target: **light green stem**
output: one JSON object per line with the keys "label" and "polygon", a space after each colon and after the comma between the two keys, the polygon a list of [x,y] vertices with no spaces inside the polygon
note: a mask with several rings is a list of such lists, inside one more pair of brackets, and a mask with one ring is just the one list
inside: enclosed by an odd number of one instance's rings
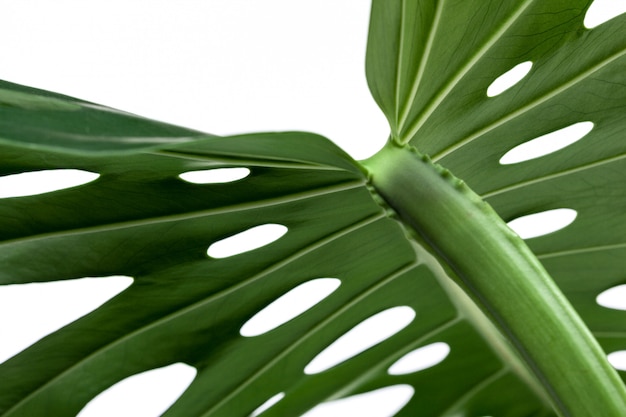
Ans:
{"label": "light green stem", "polygon": [[605,353],[575,311],[529,248],[502,220],[490,206],[448,171],[436,165],[413,149],[390,144],[364,163],[370,174],[372,184],[377,191],[398,214],[402,220],[424,238],[458,276],[461,285],[508,339],[546,390],[559,414],[570,417],[622,417],[626,415],[626,389],[616,372],[607,361]]}

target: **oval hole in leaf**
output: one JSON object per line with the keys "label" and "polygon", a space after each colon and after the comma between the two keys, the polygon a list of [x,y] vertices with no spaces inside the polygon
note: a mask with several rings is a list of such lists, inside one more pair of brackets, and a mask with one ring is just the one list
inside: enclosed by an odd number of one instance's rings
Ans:
{"label": "oval hole in leaf", "polygon": [[225,258],[256,249],[267,245],[281,238],[288,230],[285,226],[278,224],[266,224],[257,226],[211,244],[207,251],[208,255],[213,258]]}
{"label": "oval hole in leaf", "polygon": [[86,278],[40,283],[15,284],[0,286],[0,332],[2,339],[0,346],[0,363],[11,357],[43,337],[57,330],[94,310],[130,286],[134,282],[132,278],[125,276],[111,276],[109,277]]}
{"label": "oval hole in leaf", "polygon": [[626,284],[622,284],[611,288],[604,291],[597,296],[596,301],[599,305],[607,308],[621,310],[626,310]]}
{"label": "oval hole in leaf", "polygon": [[340,337],[315,357],[305,368],[304,372],[309,375],[319,373],[329,369],[351,358],[377,344],[389,338],[410,324],[413,320],[415,316],[415,311],[411,308],[407,306],[400,306],[388,309],[374,315],[363,321]]}
{"label": "oval hole in leaf", "polygon": [[487,89],[487,96],[492,97],[496,96],[511,88],[525,77],[530,71],[533,65],[531,61],[527,61],[517,65],[494,80]]}
{"label": "oval hole in leaf", "polygon": [[96,180],[100,175],[87,171],[72,169],[58,169],[56,170],[47,170],[37,171],[8,175],[0,177],[0,198],[20,197],[36,195],[50,192],[82,185]]}
{"label": "oval hole in leaf", "polygon": [[618,0],[595,0],[588,9],[584,19],[584,26],[589,29],[596,27],[603,23],[620,15],[626,12],[626,2]]}
{"label": "oval hole in leaf", "polygon": [[250,414],[250,417],[255,417],[261,414],[265,411],[270,408],[284,398],[285,394],[284,391],[273,396],[266,401],[260,406],[256,409]]}
{"label": "oval hole in leaf", "polygon": [[520,217],[507,223],[510,228],[519,235],[520,238],[525,239],[541,236],[561,230],[571,224],[575,219],[577,215],[577,211],[567,208],[549,210]]}
{"label": "oval hole in leaf", "polygon": [[592,122],[586,121],[573,124],[569,126],[531,140],[521,144],[513,148],[503,155],[499,162],[503,165],[513,164],[537,158],[555,152],[568,146],[576,142],[584,137],[593,129],[594,125]]}
{"label": "oval hole in leaf", "polygon": [[444,360],[448,355],[450,351],[450,348],[448,344],[442,342],[438,342],[414,350],[408,353],[398,360],[389,368],[388,373],[391,375],[402,375],[417,372],[429,368],[438,364]]}
{"label": "oval hole in leaf", "polygon": [[621,350],[623,351],[617,351],[612,353],[608,355],[608,360],[613,367],[618,370],[625,371],[626,371],[626,350]]}
{"label": "oval hole in leaf", "polygon": [[131,376],[117,383],[101,393],[90,401],[76,417],[132,416],[137,417],[154,417],[159,416],[173,404],[182,394],[192,382],[198,372],[194,368],[181,362],[160,368],[154,369]]}
{"label": "oval hole in leaf", "polygon": [[247,168],[238,167],[236,168],[219,168],[206,170],[192,171],[186,172],[179,175],[180,178],[187,182],[197,184],[205,184],[224,183],[233,182],[245,178],[250,174],[250,170]]}
{"label": "oval hole in leaf", "polygon": [[414,393],[414,388],[409,385],[404,384],[400,385],[395,385],[360,394],[355,395],[340,399],[322,403],[318,405],[303,415],[302,417],[341,417],[348,416],[371,417],[391,417],[396,415],[411,399]]}
{"label": "oval hole in leaf", "polygon": [[240,334],[247,337],[256,336],[266,333],[276,328],[306,311],[324,299],[337,289],[342,282],[334,278],[319,278],[304,283],[294,288],[277,299],[260,311],[245,323],[240,330]]}

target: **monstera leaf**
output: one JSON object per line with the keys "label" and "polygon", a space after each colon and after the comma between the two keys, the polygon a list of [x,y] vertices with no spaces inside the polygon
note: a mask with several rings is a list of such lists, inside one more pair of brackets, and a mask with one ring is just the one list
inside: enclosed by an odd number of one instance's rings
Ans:
{"label": "monstera leaf", "polygon": [[[98,174],[96,181],[54,192],[1,199],[0,283],[6,285],[120,275],[132,277],[133,284],[98,309],[50,335],[0,365],[0,416],[73,416],[102,391],[129,376],[175,363],[185,363],[198,370],[194,381],[164,416],[249,416],[271,397],[282,399],[261,413],[265,416],[300,416],[323,402],[400,385],[414,393],[397,416],[621,416],[626,406],[626,392],[618,374],[609,366],[604,354],[626,349],[626,323],[623,313],[596,305],[597,294],[624,282],[625,254],[624,130],[626,126],[626,40],[623,15],[589,31],[582,22],[590,1],[459,1],[373,0],[366,72],[372,93],[391,124],[390,142],[377,156],[359,163],[319,135],[298,132],[266,133],[219,137],[160,123],[65,96],[5,82],[0,83],[0,176],[45,170],[76,169]],[[319,355],[349,330],[386,310],[398,318],[387,339],[339,363],[320,365]],[[323,300],[282,324],[253,333],[241,328],[279,297],[320,281],[332,284]],[[519,163],[500,163],[500,158],[510,150],[537,137],[583,122],[594,127],[580,141],[550,154]],[[562,231],[528,240],[528,247],[504,225],[504,221],[557,208],[576,210],[576,220]],[[263,246],[232,255],[214,251],[224,240],[255,228],[272,226],[281,231]],[[445,359],[433,367],[398,371],[397,362],[428,348],[447,346]],[[180,178],[187,172],[244,168],[247,176],[225,183],[194,184]],[[521,63],[532,68],[519,83],[498,95],[486,94],[494,79]]]}

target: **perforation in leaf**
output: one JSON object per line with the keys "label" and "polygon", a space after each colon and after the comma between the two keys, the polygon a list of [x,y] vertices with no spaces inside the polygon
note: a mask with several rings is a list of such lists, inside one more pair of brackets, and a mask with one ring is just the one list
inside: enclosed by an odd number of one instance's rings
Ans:
{"label": "perforation in leaf", "polygon": [[[189,344],[194,352],[180,353],[182,358],[193,356],[194,362],[208,365],[207,375],[198,385],[195,398],[206,397],[206,405],[192,400],[175,414],[185,415],[188,410],[198,410],[198,413],[230,415],[231,404],[239,406],[240,414],[248,413],[281,388],[267,392],[250,404],[249,400],[260,382],[262,384],[281,376],[281,369],[288,369],[290,364],[299,363],[300,354],[307,350],[299,341],[313,341],[299,338],[300,333],[306,336],[312,334],[298,332],[281,341],[272,339],[270,344],[253,343],[253,341],[231,336],[233,323],[236,330],[246,320],[241,318],[245,314],[245,306],[237,304],[238,300],[253,299],[258,310],[270,301],[257,295],[258,285],[248,285],[250,277],[262,276],[263,279],[253,281],[262,285],[266,277],[269,284],[262,289],[276,288],[286,274],[299,274],[304,269],[314,274],[312,277],[332,275],[332,272],[342,270],[333,268],[334,263],[354,271],[361,266],[368,274],[355,274],[364,288],[352,287],[356,295],[371,289],[373,297],[376,285],[387,276],[387,271],[396,271],[410,261],[403,251],[413,256],[409,248],[400,247],[404,242],[401,229],[395,235],[383,233],[382,221],[374,224],[377,228],[345,229],[370,215],[366,203],[371,203],[364,188],[363,209],[359,208],[360,200],[351,198],[354,194],[343,191],[324,194],[323,198],[293,200],[310,191],[315,193],[327,184],[341,184],[348,179],[349,174],[331,169],[319,170],[319,182],[315,173],[310,176],[316,180],[308,182],[307,171],[319,162],[320,168],[334,167],[335,157],[312,157],[312,164],[296,152],[292,154],[288,147],[274,149],[284,151],[284,159],[279,155],[255,155],[254,150],[257,144],[251,144],[248,149],[244,140],[241,149],[230,150],[230,145],[218,141],[215,147],[216,151],[223,148],[223,155],[233,152],[227,160],[244,160],[254,158],[260,166],[267,162],[268,168],[258,168],[269,174],[255,178],[259,187],[234,189],[234,194],[214,195],[206,205],[202,198],[174,201],[173,205],[168,205],[170,185],[185,187],[181,180],[173,178],[188,168],[196,159],[191,152],[189,158],[164,158],[162,154],[155,158],[154,165],[151,159],[153,154],[162,152],[156,150],[139,156],[138,161],[146,161],[145,168],[133,174],[133,180],[105,183],[101,189],[98,183],[91,197],[102,195],[111,205],[102,206],[101,214],[93,212],[93,216],[76,220],[86,220],[73,224],[81,229],[75,240],[73,228],[65,228],[67,222],[50,222],[50,227],[45,229],[68,235],[68,239],[60,239],[58,248],[61,253],[64,241],[73,248],[84,245],[89,250],[88,256],[128,254],[128,259],[116,260],[113,256],[98,258],[98,266],[110,271],[128,267],[134,271],[146,271],[146,292],[142,285],[138,296],[145,295],[141,300],[148,300],[144,307],[137,304],[137,310],[143,312],[144,308],[164,307],[128,321],[130,329],[150,329],[165,337],[173,327],[176,335],[184,335],[189,338],[181,341],[181,348]],[[553,183],[551,181],[541,181],[532,174],[532,165],[515,167],[509,181],[508,178],[502,183],[487,180],[482,185],[479,177],[472,177],[474,171],[485,173],[485,178],[493,174],[485,164],[485,170],[471,170],[471,166],[480,165],[480,157],[491,139],[512,138],[515,130],[531,124],[535,117],[537,129],[561,128],[574,120],[568,119],[572,114],[599,114],[597,122],[615,123],[613,131],[597,129],[599,142],[607,138],[606,149],[599,149],[596,156],[608,160],[600,169],[586,170],[585,162],[594,163],[594,154],[585,155],[584,161],[574,160],[568,165],[568,151],[554,155],[555,169],[566,170],[554,183],[560,190],[568,187],[558,187],[575,177],[576,184],[598,185],[598,189],[581,188],[575,197],[570,194],[572,207],[585,208],[584,221],[571,232],[579,232],[578,237],[568,232],[553,237],[555,242],[560,237],[578,239],[586,233],[599,232],[590,243],[601,249],[584,265],[593,266],[596,262],[605,262],[603,277],[614,276],[622,264],[618,264],[618,256],[603,250],[605,245],[620,241],[603,238],[610,228],[595,228],[600,223],[603,214],[618,212],[618,202],[614,207],[605,197],[619,197],[619,182],[616,180],[620,171],[610,158],[618,156],[612,150],[619,149],[619,121],[620,94],[614,88],[622,81],[618,66],[623,63],[623,45],[618,41],[624,32],[613,26],[612,35],[601,31],[582,32],[581,6],[591,3],[591,0],[568,5],[567,2],[533,2],[528,0],[498,4],[496,7],[486,2],[386,2],[386,0],[375,2],[384,13],[372,13],[374,23],[378,19],[380,31],[373,24],[372,39],[384,44],[379,49],[390,54],[369,53],[374,69],[382,68],[371,81],[373,93],[384,96],[379,101],[392,121],[401,120],[398,126],[392,126],[397,139],[410,142],[431,155],[447,155],[458,150],[454,157],[441,161],[454,172],[458,172],[471,184],[478,184],[478,191],[508,189],[516,190],[510,193],[500,193],[494,200],[494,205],[508,219],[512,218],[511,213],[522,214],[517,204],[523,205],[536,186],[525,187],[527,181],[537,185],[537,196],[544,197],[550,190],[540,189]],[[455,337],[468,342],[468,346],[462,344],[457,347],[473,354],[471,355],[458,355],[471,361],[461,365],[467,366],[466,372],[457,372],[453,381],[443,381],[448,389],[438,391],[434,388],[441,385],[441,380],[430,380],[431,383],[416,385],[421,398],[441,400],[445,404],[454,404],[459,398],[466,400],[451,412],[482,415],[482,412],[506,414],[513,407],[523,414],[523,406],[534,407],[533,393],[525,395],[524,378],[514,384],[491,383],[494,379],[478,380],[479,377],[487,376],[490,369],[497,369],[494,365],[501,365],[489,346],[490,338],[480,338],[480,344],[470,345],[471,337],[461,339],[463,330],[476,337],[471,326],[446,326],[451,341]],[[228,232],[204,241],[201,251],[207,249],[212,242],[265,222],[285,222],[290,228],[306,222],[306,226],[294,233],[293,251],[281,251],[281,256],[264,257],[264,254],[272,254],[272,246],[257,252],[262,259],[255,257],[253,252],[225,262],[212,261],[198,262],[189,254],[198,239],[197,234],[211,229],[212,214],[219,211],[220,215],[214,216],[213,221],[220,222],[227,217],[240,226],[232,226]],[[464,98],[470,101],[476,98],[468,87],[474,87],[479,73],[494,62],[502,62],[512,56],[526,56],[529,52],[538,66],[550,71],[536,77],[532,73],[501,96],[489,99],[485,97],[487,84],[525,57],[508,65],[484,80],[480,92],[485,102],[467,104]],[[59,132],[59,145],[54,158],[67,158],[66,160],[88,160],[96,166],[106,166],[112,181],[118,174],[121,178],[128,167],[120,160],[92,159],[87,154],[97,152],[104,142],[98,138],[108,131],[88,124],[80,126],[81,142],[74,143],[73,138],[60,135],[66,132]],[[158,134],[169,129],[153,129],[158,138],[152,142],[151,136],[136,135],[142,132],[143,123],[134,128],[137,121],[129,118],[127,123],[110,125],[119,135],[114,135],[111,145],[105,144],[105,150],[119,147],[120,151],[132,148],[126,145],[143,140],[155,144],[161,137],[166,149],[178,149],[169,143],[170,134]],[[416,327],[413,340],[421,339],[434,328],[444,330],[441,326],[445,319],[454,316],[454,306],[447,303],[418,303],[428,315],[423,327],[411,326],[405,332]],[[337,391],[327,387],[331,399],[348,393],[366,389],[367,391],[379,387],[382,379],[401,379],[377,374],[375,376],[365,374],[350,380],[346,374],[345,381],[332,380],[341,384]],[[303,388],[302,406],[311,407],[319,397],[307,396],[310,385],[316,391],[318,381],[323,383],[324,375],[304,377],[303,385],[294,380],[290,390]],[[264,217],[271,209],[221,215],[231,208],[251,207],[258,203],[281,201],[289,204],[276,206],[275,220]],[[59,379],[58,386],[51,385],[51,390],[31,397],[35,406],[55,401],[55,397],[47,394],[65,390],[69,385],[64,383],[65,375]],[[15,380],[28,382],[34,376],[52,372],[50,369],[38,369],[36,360],[24,356],[24,376]],[[553,258],[553,269],[567,263],[568,242],[546,249],[541,242],[542,253],[565,254],[562,260]],[[85,355],[99,355],[108,351],[92,350],[87,336],[76,336],[76,349],[68,353],[85,353]],[[563,282],[576,283],[582,280],[573,273],[576,265],[565,265],[556,275]],[[366,309],[372,306],[361,304],[343,304],[338,299],[337,308],[348,307],[351,313],[368,315],[374,312]],[[418,299],[420,296],[430,297],[440,290],[436,283],[420,286],[420,291],[412,291]],[[38,245],[38,236],[33,243],[33,252],[47,249],[58,241],[53,239],[42,239]],[[24,147],[24,163],[34,166],[39,155],[29,156],[30,149]],[[75,114],[86,115],[88,120],[99,120],[98,114],[87,113],[97,109],[95,105]],[[173,183],[153,181],[158,172],[169,173]],[[150,258],[156,247],[164,249],[173,248],[164,258],[157,253],[153,262]],[[551,414],[540,395],[536,413]],[[139,344],[150,339],[142,334],[131,333],[132,339]],[[200,157],[210,161],[214,145],[207,140],[206,155]],[[583,291],[589,302],[599,291],[589,293],[587,286],[573,291]],[[404,288],[402,282],[392,296],[414,288],[409,282]],[[591,197],[596,198],[597,206],[606,205],[606,211],[591,209]],[[373,349],[384,355],[394,354],[386,350],[388,342]],[[150,360],[158,352],[146,350],[139,359]],[[332,341],[326,338],[318,351],[310,352],[306,362]],[[249,183],[246,179],[237,184],[215,187],[225,190]],[[265,25],[276,29],[277,35],[292,32],[276,25]],[[28,395],[38,389],[37,385],[29,387],[25,382],[23,391]],[[185,137],[184,141],[194,137],[178,134],[178,130],[172,130],[171,138]],[[110,365],[125,366],[125,357],[115,359]],[[428,283],[434,271],[430,271],[425,279],[418,277],[412,280]],[[405,413],[420,413],[420,406],[425,404],[415,401],[416,410],[406,410]],[[216,384],[214,376],[231,378],[223,383]],[[252,346],[252,349],[262,348],[262,352],[252,354],[244,349]],[[93,235],[83,234],[83,227],[93,227]],[[421,375],[410,375],[402,380],[417,381]],[[229,68],[250,68],[250,65],[222,65]],[[338,293],[326,300],[324,306],[335,302]],[[73,366],[72,371],[80,378],[81,366]],[[213,28],[215,25],[187,24],[186,26]],[[247,119],[242,111],[234,112],[241,121]],[[238,360],[245,355],[246,360],[257,362],[244,363],[242,368]],[[207,65],[186,65],[185,68],[207,68]],[[62,156],[62,147],[68,148],[72,155]],[[113,318],[118,317],[115,311],[103,310],[103,315],[110,313]],[[364,415],[360,413],[338,412],[335,415]],[[621,312],[603,313],[610,317],[619,317]],[[503,380],[516,381],[516,375],[507,375]],[[196,213],[208,212],[206,218],[198,219]],[[569,170],[576,170],[581,175],[569,177]],[[168,59],[168,62],[191,62],[184,59]],[[216,224],[215,230],[228,227],[225,223]],[[275,246],[287,247],[281,243],[290,243],[292,236]],[[477,389],[489,386],[487,396]],[[148,192],[155,191],[154,199],[146,199]],[[298,161],[293,170],[290,166],[292,157]],[[134,156],[125,152],[124,158],[134,161]],[[309,19],[302,22],[316,22],[310,18],[310,13],[303,13]],[[291,390],[282,402],[291,401]],[[268,82],[263,85],[272,87],[281,83]],[[547,126],[548,121],[560,123],[558,126]],[[147,181],[149,187],[142,188],[141,181]],[[226,27],[243,27],[242,25],[227,24]],[[137,22],[151,21],[152,19],[135,19]],[[162,279],[165,286],[160,290],[158,286]],[[47,212],[45,206],[40,207],[44,216]],[[279,161],[287,161],[286,170]],[[615,226],[624,223],[615,218]],[[255,12],[247,13],[260,20]],[[412,90],[419,91],[413,100]],[[292,23],[298,19],[281,19]],[[549,163],[552,158],[536,162]],[[615,260],[617,268],[607,262]],[[351,205],[342,207],[340,200]],[[245,319],[255,313],[257,310],[249,312]],[[76,124],[68,124],[70,132]],[[17,248],[21,249],[22,242],[17,241]],[[618,227],[613,228],[615,233],[621,232]],[[14,242],[5,243],[11,249]],[[159,299],[172,305],[162,305]],[[233,16],[245,15],[246,13],[234,13]],[[127,333],[120,335],[125,342]],[[176,293],[170,294],[172,284]],[[379,208],[372,203],[372,211]],[[167,232],[167,239],[159,240]],[[553,242],[546,239],[546,247]],[[321,398],[329,398],[323,391]],[[59,211],[59,220],[65,212]],[[324,219],[324,225],[315,221]],[[171,195],[183,196],[176,191]],[[127,349],[120,345],[123,354]],[[207,14],[195,13],[193,17]],[[305,314],[313,315],[314,309]],[[459,23],[464,31],[458,31]],[[595,86],[603,86],[595,92]],[[95,139],[93,147],[89,139]],[[376,235],[379,239],[367,239]],[[198,323],[198,317],[206,322]],[[514,145],[511,141],[506,150]],[[137,189],[140,195],[132,194]],[[561,195],[555,192],[554,199]],[[363,254],[357,251],[366,248]],[[477,377],[477,386],[472,377]],[[510,387],[519,387],[511,392]],[[21,203],[21,201],[12,201],[8,203]],[[345,254],[338,250],[347,249]],[[301,141],[304,148],[307,141]],[[430,266],[437,266],[434,260]],[[268,341],[274,334],[268,334]],[[170,362],[176,361],[176,358],[170,358]],[[195,35],[194,39],[204,39]],[[284,218],[280,216],[284,208]],[[305,363],[295,371],[300,371]],[[344,369],[336,369],[338,374]],[[208,396],[214,394],[215,400]]]}
{"label": "perforation in leaf", "polygon": [[[7,285],[0,286],[0,332],[2,339],[0,346],[0,363],[11,357],[43,337],[57,330],[94,310],[130,286],[134,282],[132,278],[125,276],[112,276],[108,277],[86,278],[40,283],[34,283]],[[19,320],[14,319],[19,316]]]}
{"label": "perforation in leaf", "polygon": [[180,174],[179,177],[184,181],[196,184],[206,184],[225,183],[237,181],[246,177],[250,174],[249,168],[237,167],[235,168],[220,168],[205,170],[191,171]]}
{"label": "perforation in leaf", "polygon": [[622,284],[608,289],[599,294],[596,299],[597,303],[601,306],[612,309],[622,310],[626,310],[626,284]]}
{"label": "perforation in leaf", "polygon": [[307,374],[314,374],[322,372],[331,368],[382,342],[395,334],[410,324],[413,320],[415,316],[415,312],[412,308],[405,306],[400,306],[388,309],[374,315],[361,322],[336,340],[315,357],[305,368],[304,372]]}
{"label": "perforation in leaf", "polygon": [[208,247],[207,254],[213,258],[225,258],[263,247],[281,238],[289,230],[285,226],[278,224],[263,224],[265,225],[256,226],[234,235],[213,243]]}
{"label": "perforation in leaf", "polygon": [[76,417],[124,416],[143,417],[154,417],[159,416],[173,404],[182,394],[192,382],[197,372],[195,368],[182,363],[176,363],[171,365],[143,372],[127,378],[117,383],[101,393],[89,402]]}
{"label": "perforation in leaf", "polygon": [[530,160],[553,153],[574,143],[586,136],[593,128],[594,124],[590,121],[586,121],[577,123],[536,138],[521,144],[513,148],[503,155],[499,162],[503,165],[513,164]]}
{"label": "perforation in leaf", "polygon": [[572,223],[577,216],[577,211],[567,208],[560,208],[532,214],[517,218],[507,223],[509,227],[523,239],[527,239],[541,236],[558,231],[566,227]]}
{"label": "perforation in leaf", "polygon": [[533,65],[531,61],[527,61],[517,65],[494,80],[487,89],[487,97],[494,97],[501,94],[515,85],[523,79],[530,71]]}
{"label": "perforation in leaf", "polygon": [[618,370],[622,371],[626,371],[626,350],[620,350],[622,351],[617,351],[613,352],[608,355],[608,360],[613,367]]}
{"label": "perforation in leaf", "polygon": [[340,399],[319,404],[301,417],[337,417],[352,416],[356,415],[364,417],[391,417],[397,414],[411,399],[414,393],[414,388],[409,385],[404,384],[400,385],[395,385]]}
{"label": "perforation in leaf", "polygon": [[626,2],[618,0],[595,0],[588,9],[584,19],[584,26],[589,29],[596,27],[616,17],[621,14],[626,13]]}
{"label": "perforation in leaf", "polygon": [[255,417],[261,414],[273,406],[277,403],[284,398],[285,394],[284,392],[280,392],[270,398],[261,405],[250,414],[250,417]]}
{"label": "perforation in leaf", "polygon": [[448,344],[441,342],[439,342],[418,348],[408,353],[399,359],[387,370],[390,375],[402,375],[417,372],[434,366],[442,362],[448,355],[450,351],[450,348]]}
{"label": "perforation in leaf", "polygon": [[313,307],[337,289],[342,282],[334,278],[319,278],[304,283],[294,288],[277,299],[261,310],[244,324],[240,330],[240,334],[247,337],[256,336],[266,333],[289,321]]}
{"label": "perforation in leaf", "polygon": [[27,172],[8,175],[0,177],[0,198],[20,197],[36,195],[74,187],[86,184],[95,180],[99,177],[99,174],[81,170],[73,169],[57,169],[55,170],[46,170]]}

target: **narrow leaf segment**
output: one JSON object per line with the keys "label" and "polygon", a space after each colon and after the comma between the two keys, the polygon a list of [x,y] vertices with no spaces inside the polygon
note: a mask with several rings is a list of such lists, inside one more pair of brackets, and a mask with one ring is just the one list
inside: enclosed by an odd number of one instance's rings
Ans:
{"label": "narrow leaf segment", "polygon": [[428,242],[458,276],[459,283],[496,324],[516,349],[551,397],[555,409],[563,416],[597,416],[614,417],[623,416],[626,409],[626,391],[616,372],[607,361],[605,354],[577,314],[523,240],[510,230],[489,205],[483,201],[460,180],[410,147],[391,144],[364,163],[370,173],[373,186],[402,219]]}

